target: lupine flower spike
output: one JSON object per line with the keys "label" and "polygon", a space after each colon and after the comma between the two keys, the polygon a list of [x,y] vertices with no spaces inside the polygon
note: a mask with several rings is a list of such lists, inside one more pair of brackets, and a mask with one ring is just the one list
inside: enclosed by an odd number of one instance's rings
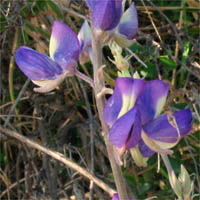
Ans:
{"label": "lupine flower spike", "polygon": [[54,89],[63,81],[66,76],[70,76],[74,75],[79,57],[80,51],[80,46],[79,41],[75,33],[68,26],[61,22],[55,21],[53,25],[50,41],[49,50],[50,58],[46,55],[40,53],[30,48],[23,46],[19,47],[16,52],[15,59],[16,62],[21,71],[34,83],[41,87],[33,89],[36,91],[39,92],[48,92]]}
{"label": "lupine flower spike", "polygon": [[155,80],[147,82],[143,80],[130,78],[117,78],[113,95],[108,100],[104,110],[104,120],[110,127],[109,138],[112,144],[118,148],[121,154],[126,150],[128,150],[137,146],[144,157],[151,157],[155,152],[164,153],[171,153],[170,148],[176,145],[179,140],[190,132],[192,125],[192,115],[190,109],[185,109],[175,113],[172,115],[164,114],[160,115],[166,100],[169,88],[168,84],[160,80]]}

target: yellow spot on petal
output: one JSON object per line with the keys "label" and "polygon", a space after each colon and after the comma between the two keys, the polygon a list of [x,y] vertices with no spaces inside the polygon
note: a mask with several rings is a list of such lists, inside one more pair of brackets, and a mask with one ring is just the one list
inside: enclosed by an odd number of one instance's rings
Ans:
{"label": "yellow spot on petal", "polygon": [[156,111],[155,118],[157,118],[160,114],[161,113],[164,106],[166,102],[166,96],[165,96],[161,98],[160,98],[157,103],[156,107]]}
{"label": "yellow spot on petal", "polygon": [[164,149],[169,149],[173,147],[177,144],[179,140],[178,140],[174,143],[170,143],[162,142],[154,140],[153,140],[156,144]]}
{"label": "yellow spot on petal", "polygon": [[135,103],[135,100],[133,92],[131,95],[123,95],[122,98],[122,107],[120,112],[118,116],[118,118],[119,118],[129,111],[130,110],[132,109]]}
{"label": "yellow spot on petal", "polygon": [[58,87],[59,85],[64,79],[67,75],[67,71],[66,73],[59,76],[54,80],[46,80],[36,81],[32,80],[33,83],[41,87],[38,88],[34,88],[34,91],[41,93],[44,93],[49,92]]}
{"label": "yellow spot on petal", "polygon": [[174,144],[161,142],[154,140],[153,140],[150,138],[148,136],[143,130],[141,136],[146,145],[151,149],[156,152],[166,154],[171,154],[174,152],[171,150],[168,149],[172,147],[176,144]]}
{"label": "yellow spot on petal", "polygon": [[55,38],[54,39],[53,34],[50,39],[49,52],[51,58],[53,59],[53,56],[57,48],[57,42]]}

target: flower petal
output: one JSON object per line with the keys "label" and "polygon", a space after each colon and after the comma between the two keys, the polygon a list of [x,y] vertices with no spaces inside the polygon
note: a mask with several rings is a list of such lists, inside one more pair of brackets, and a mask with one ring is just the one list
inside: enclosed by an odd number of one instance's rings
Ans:
{"label": "flower petal", "polygon": [[191,111],[188,109],[184,109],[178,112],[174,113],[174,115],[173,115],[176,121],[180,134],[181,137],[183,137],[187,135],[191,130],[192,129],[192,125],[193,119]]}
{"label": "flower petal", "polygon": [[121,19],[120,22],[117,32],[120,34],[125,36],[128,40],[132,40],[136,34],[136,33],[138,29],[138,20],[137,11],[134,3],[132,3],[130,7],[126,10]]}
{"label": "flower petal", "polygon": [[90,1],[92,0],[87,0],[88,5],[90,8],[92,12],[92,20],[93,24],[97,29],[101,29],[105,31],[111,30],[115,28],[119,23],[122,13],[122,0],[96,0]]}
{"label": "flower petal", "polygon": [[87,51],[88,48],[91,48],[91,30],[89,25],[87,21],[85,19],[85,21],[82,26],[78,34],[79,44],[80,42],[80,47],[81,51]]}
{"label": "flower petal", "polygon": [[142,154],[143,157],[150,157],[154,155],[155,153],[155,151],[151,150],[144,142],[142,139],[139,143],[139,149]]}
{"label": "flower petal", "polygon": [[119,197],[118,193],[114,193],[112,197],[112,200],[120,200]]}
{"label": "flower petal", "polygon": [[29,79],[34,80],[51,80],[56,79],[57,76],[63,73],[61,67],[47,56],[36,51],[30,48],[23,46],[17,49],[15,57],[15,60],[17,64],[20,69]]}
{"label": "flower petal", "polygon": [[[147,124],[143,127],[144,132],[142,134],[142,138],[148,147],[155,151],[157,147],[164,150],[164,149],[168,149],[173,147],[178,143],[181,138],[188,134],[192,127],[192,115],[190,110],[189,109],[185,109],[175,113],[173,116],[165,114],[162,115],[158,118]],[[150,143],[147,141],[151,140]],[[145,139],[147,138],[148,140]]]}
{"label": "flower petal", "polygon": [[190,110],[189,109],[185,109],[175,113],[172,117],[174,117],[174,123],[172,118],[171,120],[169,116],[169,115],[166,114],[160,115],[160,117],[145,125],[144,126],[143,128],[150,138],[157,141],[168,143],[175,143],[180,137],[184,137],[185,135],[189,133],[192,128],[192,114]]}
{"label": "flower petal", "polygon": [[91,30],[89,25],[87,21],[85,21],[81,28],[79,32],[78,37],[80,44],[81,54],[80,52],[79,60],[81,65],[86,63],[90,58],[92,61],[93,57],[92,55],[91,36],[92,38],[91,34]]}
{"label": "flower petal", "polygon": [[140,113],[141,115],[142,123],[143,125],[147,123],[158,116],[161,112],[166,101],[167,96],[169,88],[168,84],[160,80],[154,80],[148,82],[140,95],[137,100],[136,104],[139,108]]}
{"label": "flower petal", "polygon": [[174,146],[175,145],[177,144],[175,143],[170,143],[160,142],[152,139],[142,130],[141,136],[145,144],[152,150],[159,153],[166,154],[171,154],[174,152],[171,150],[168,149]]}
{"label": "flower petal", "polygon": [[[121,148],[124,147],[127,149],[131,148],[136,145],[138,144],[138,142],[141,138],[141,126],[137,108],[133,108],[115,122],[110,130],[109,134],[109,138],[112,144],[117,147]],[[128,143],[128,148],[127,146]]]}
{"label": "flower petal", "polygon": [[117,78],[116,80],[115,87],[113,95],[109,98],[104,109],[104,119],[107,124],[111,127],[114,122],[120,117],[130,110],[131,109],[132,109],[135,103],[136,99],[140,94],[145,85],[145,81],[141,80],[142,79],[124,78]]}
{"label": "flower petal", "polygon": [[[118,193],[114,193],[112,197],[112,200],[120,200]],[[128,200],[131,200],[129,197]]]}
{"label": "flower petal", "polygon": [[55,79],[53,80],[49,80],[35,81],[31,81],[35,84],[41,87],[35,88],[34,87],[34,91],[37,92],[42,93],[46,93],[51,91],[58,87],[62,81],[63,81],[67,74],[67,73],[63,74],[62,74]]}
{"label": "flower petal", "polygon": [[50,57],[60,65],[63,69],[67,70],[69,63],[71,60],[78,61],[80,50],[80,46],[79,41],[74,31],[65,24],[61,22],[57,21],[55,21],[53,25],[52,32],[50,40],[50,45],[49,49],[50,53]]}
{"label": "flower petal", "polygon": [[93,2],[94,4],[95,0],[85,0],[87,4],[90,9],[93,7]]}
{"label": "flower petal", "polygon": [[131,148],[136,146],[139,142],[141,139],[141,132],[142,128],[141,123],[141,119],[140,114],[136,106],[134,109],[135,111],[131,117],[134,119],[134,124],[133,126],[130,134],[126,144],[126,148],[127,150]]}
{"label": "flower petal", "polygon": [[160,115],[160,117],[144,125],[143,129],[148,136],[149,137],[154,140],[161,141],[159,142],[174,143],[178,141],[179,137],[177,130],[170,122],[167,114],[162,114],[164,115]]}

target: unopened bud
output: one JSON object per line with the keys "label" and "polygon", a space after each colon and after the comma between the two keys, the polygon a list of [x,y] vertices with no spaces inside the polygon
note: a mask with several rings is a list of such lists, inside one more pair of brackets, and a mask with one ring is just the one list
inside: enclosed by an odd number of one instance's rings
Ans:
{"label": "unopened bud", "polygon": [[181,183],[183,195],[184,198],[187,199],[189,198],[191,193],[193,190],[193,186],[194,186],[192,181],[191,180],[189,175],[187,171],[184,167],[185,166],[181,165],[181,172],[178,178],[179,182]]}
{"label": "unopened bud", "polygon": [[[114,58],[114,62],[113,60],[111,60],[121,72],[126,71],[128,71],[129,67],[129,65],[128,60],[121,55],[122,53],[122,48],[119,46],[118,46],[116,42],[113,42],[110,44],[110,48]],[[129,75],[130,77],[130,74]]]}
{"label": "unopened bud", "polygon": [[137,146],[135,147],[130,149],[130,152],[133,159],[138,167],[146,167],[147,165],[148,158],[143,157],[142,154]]}
{"label": "unopened bud", "polygon": [[170,185],[171,183],[172,188],[180,200],[181,199],[185,199],[183,200],[190,199],[190,195],[193,190],[194,184],[195,183],[191,182],[190,177],[186,169],[185,169],[183,165],[181,165],[181,171],[179,176],[177,180],[177,178],[173,170],[171,174],[169,174]]}

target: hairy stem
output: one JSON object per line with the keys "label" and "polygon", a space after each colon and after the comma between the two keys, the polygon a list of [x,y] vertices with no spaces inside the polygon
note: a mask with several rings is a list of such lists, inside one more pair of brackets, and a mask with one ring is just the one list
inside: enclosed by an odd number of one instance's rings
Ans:
{"label": "hairy stem", "polygon": [[161,156],[167,169],[169,175],[170,174],[171,175],[173,170],[170,163],[167,155],[163,154],[161,154]]}
{"label": "hairy stem", "polygon": [[109,159],[111,164],[112,170],[114,177],[115,182],[120,199],[127,200],[128,200],[128,196],[126,184],[122,173],[121,168],[117,163],[114,158],[113,147],[111,143],[109,142],[108,137],[108,128],[104,121],[103,114],[103,112],[105,104],[105,97],[97,98],[97,95],[101,92],[104,87],[104,79],[102,74],[100,74],[100,69],[102,65],[102,51],[101,40],[94,27],[92,27],[92,42],[93,58],[92,62],[93,66],[94,82],[94,87],[96,102],[98,113],[102,128],[102,132],[103,132],[105,136],[104,138],[108,154]]}
{"label": "hairy stem", "polygon": [[167,169],[168,173],[169,181],[171,186],[173,190],[174,192],[175,190],[175,189],[177,182],[178,181],[173,169],[172,169],[168,156],[164,154],[161,154],[161,156]]}
{"label": "hairy stem", "polygon": [[77,70],[76,69],[75,74],[76,76],[90,84],[91,87],[94,88],[94,84],[92,79],[84,74]]}

